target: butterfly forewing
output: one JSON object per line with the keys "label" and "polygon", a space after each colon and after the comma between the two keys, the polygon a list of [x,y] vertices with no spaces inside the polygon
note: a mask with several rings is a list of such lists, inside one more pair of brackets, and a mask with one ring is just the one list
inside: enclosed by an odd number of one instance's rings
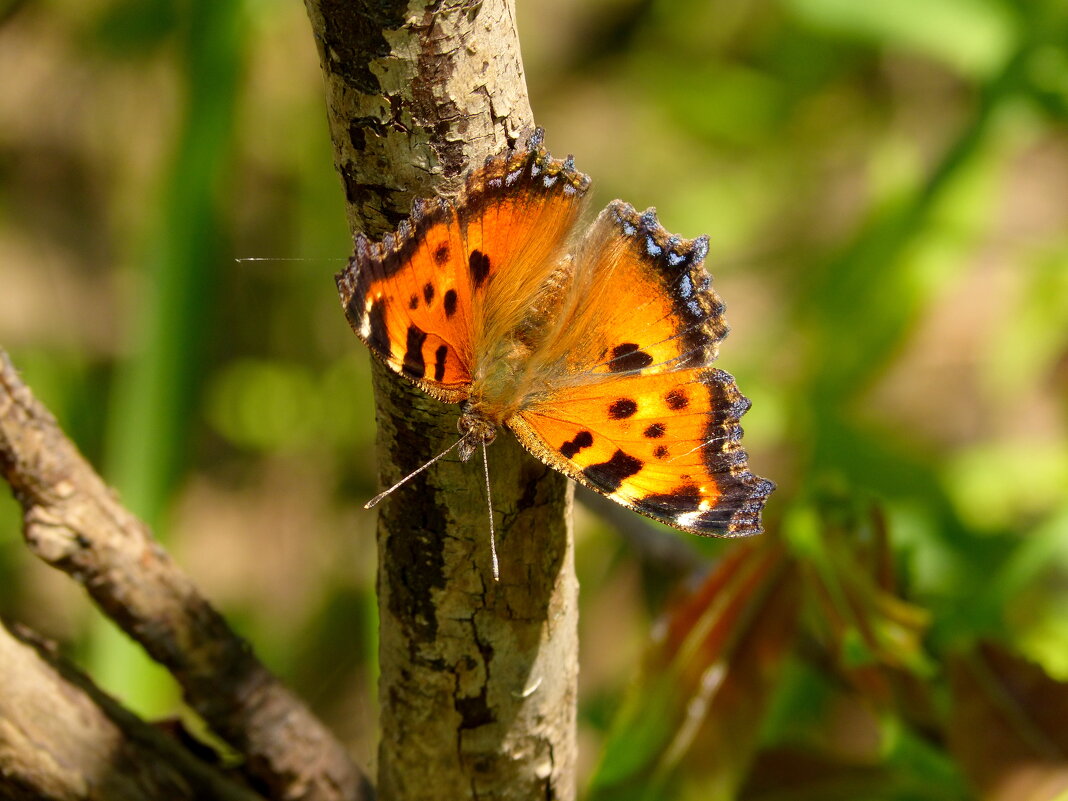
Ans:
{"label": "butterfly forewing", "polygon": [[336,278],[349,324],[379,358],[430,394],[451,403],[468,398],[477,366],[490,348],[523,313],[555,265],[579,213],[589,179],[562,161],[551,159],[543,149],[517,151],[491,160],[471,174],[456,201],[418,201],[411,216],[396,232],[377,244],[359,236],[350,264]]}
{"label": "butterfly forewing", "polygon": [[346,316],[352,327],[376,355],[397,372],[418,383],[423,389],[444,400],[455,402],[465,398],[471,379],[472,348],[469,280],[465,272],[457,269],[450,254],[464,249],[455,212],[448,203],[417,203],[411,219],[378,244],[359,236],[350,264],[336,278]]}

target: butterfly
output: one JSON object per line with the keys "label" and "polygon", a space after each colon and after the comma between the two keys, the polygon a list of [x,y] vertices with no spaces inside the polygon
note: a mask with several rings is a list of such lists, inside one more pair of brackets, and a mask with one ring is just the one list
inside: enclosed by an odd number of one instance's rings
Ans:
{"label": "butterfly", "polygon": [[573,159],[556,160],[543,148],[540,128],[523,147],[492,158],[470,173],[456,199],[416,200],[409,218],[378,243],[358,235],[352,257],[336,279],[345,315],[356,334],[384,364],[438,400],[460,405],[457,448],[463,461],[493,441],[501,427],[508,428],[531,454],[577,482],[640,514],[694,534],[733,537],[760,534],[762,508],[775,485],[749,471],[739,419],[751,406],[728,373],[710,366],[727,331],[722,304],[703,265],[708,249],[708,237],[687,240],[667,233],[651,208],[641,214],[622,200],[612,201],[586,229],[578,225],[591,179],[575,169]]}

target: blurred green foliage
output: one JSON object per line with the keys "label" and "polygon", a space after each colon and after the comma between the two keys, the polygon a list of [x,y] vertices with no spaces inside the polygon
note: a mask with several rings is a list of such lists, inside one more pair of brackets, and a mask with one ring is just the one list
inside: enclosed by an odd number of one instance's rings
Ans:
{"label": "blurred green foliage", "polygon": [[[870,638],[857,623],[828,634],[811,594],[798,629],[816,647],[785,655],[749,728],[754,776],[774,776],[801,743],[824,759],[850,737],[823,732],[834,712],[860,715],[842,731],[872,745],[858,758],[835,762],[846,795],[807,793],[803,770],[790,793],[782,786],[724,777],[678,752],[661,786],[687,797],[956,799],[975,791],[968,750],[900,701],[872,700],[869,681],[842,702],[842,682],[867,667],[931,685],[935,709],[950,709],[976,652],[1007,676],[1024,670],[971,647],[984,638],[1040,665],[1050,679],[1068,679],[1068,15],[1064,0],[545,0],[517,0],[532,105],[553,150],[572,153],[594,180],[595,206],[614,197],[657,207],[666,227],[683,235],[711,234],[710,266],[734,329],[720,359],[755,403],[745,422],[752,465],[780,485],[769,506],[770,540],[784,542],[802,587],[821,587],[882,628]],[[314,45],[300,4],[268,0],[57,0],[0,6],[0,330],[0,341],[66,429],[264,655],[366,756],[374,671],[373,518],[358,508],[376,487],[367,358],[340,315],[331,278],[349,251],[340,187],[333,171]],[[688,699],[657,671],[647,629],[663,591],[640,581],[649,568],[598,520],[584,515],[576,554],[583,586],[582,718],[585,768],[598,788],[646,769],[661,732],[628,730],[625,688],[636,681],[667,710]],[[64,641],[108,688],[154,715],[175,704],[166,682],[139,683],[145,665],[94,620],[84,599],[22,552],[17,506],[0,498],[0,611]],[[873,508],[885,519],[885,558],[898,578],[892,590],[858,590]],[[708,559],[729,558],[738,544],[693,542]],[[924,625],[905,629],[891,611],[912,610]]]}

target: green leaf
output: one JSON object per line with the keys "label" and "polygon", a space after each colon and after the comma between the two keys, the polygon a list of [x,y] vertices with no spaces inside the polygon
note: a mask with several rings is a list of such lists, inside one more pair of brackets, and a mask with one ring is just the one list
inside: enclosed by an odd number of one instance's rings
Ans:
{"label": "green leaf", "polygon": [[993,74],[1003,66],[1014,49],[1018,35],[1015,19],[1006,6],[993,0],[801,0],[786,0],[786,5],[803,22],[817,29],[881,45],[910,49],[938,59],[971,77],[984,77]]}

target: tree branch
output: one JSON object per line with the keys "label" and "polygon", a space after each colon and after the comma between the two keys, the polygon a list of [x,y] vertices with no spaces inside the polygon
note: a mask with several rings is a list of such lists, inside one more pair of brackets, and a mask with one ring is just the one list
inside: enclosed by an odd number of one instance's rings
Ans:
{"label": "tree branch", "polygon": [[145,525],[125,509],[18,377],[5,352],[0,349],[0,469],[24,510],[24,536],[31,550],[44,561],[74,577],[105,612],[173,674],[183,689],[185,701],[225,740],[246,758],[245,772],[273,798],[361,801],[370,797],[369,788],[339,744],[305,706],[272,676],[150,535]]}
{"label": "tree branch", "polygon": [[0,622],[0,796],[9,801],[108,801],[120,798],[129,801],[261,801],[262,797],[224,777],[220,771],[202,762],[165,733],[135,717],[56,656],[47,645],[24,630],[10,630]]}
{"label": "tree branch", "polygon": [[[378,533],[382,738],[379,756],[379,793],[390,801],[449,798],[566,799],[574,798],[577,596],[570,525],[571,488],[564,478],[528,456],[510,436],[501,436],[490,450],[494,511],[500,526],[501,582],[491,581],[487,513],[480,469],[446,460],[414,479],[381,504]],[[520,59],[513,0],[410,2],[406,0],[305,0],[323,66],[336,166],[344,184],[351,229],[380,237],[408,214],[413,198],[453,194],[470,168],[523,140],[533,126]],[[435,402],[375,362],[373,375],[379,431],[378,450],[382,483],[389,486],[456,440],[456,409]]]}

